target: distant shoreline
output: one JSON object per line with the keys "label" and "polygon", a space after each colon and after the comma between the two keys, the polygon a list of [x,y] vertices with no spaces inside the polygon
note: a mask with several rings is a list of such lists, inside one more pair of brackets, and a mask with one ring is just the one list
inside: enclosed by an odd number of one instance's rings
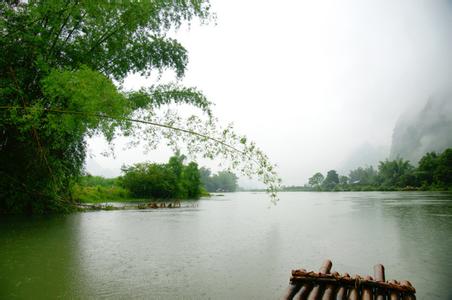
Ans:
{"label": "distant shoreline", "polygon": [[[322,190],[308,189],[303,188],[299,189],[286,189],[278,190],[278,193],[283,192],[317,192],[321,193],[328,192],[380,192],[452,192],[452,190],[444,189],[429,189],[425,190],[421,189],[385,189],[353,189],[345,190],[347,189],[339,190]],[[237,192],[266,192],[266,190],[264,189],[248,189],[246,190],[241,190]]]}

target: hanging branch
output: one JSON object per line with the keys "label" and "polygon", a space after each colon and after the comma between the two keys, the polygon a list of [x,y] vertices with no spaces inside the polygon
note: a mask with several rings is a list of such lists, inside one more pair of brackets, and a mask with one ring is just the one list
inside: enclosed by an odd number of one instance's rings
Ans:
{"label": "hanging branch", "polygon": [[[246,137],[237,135],[233,131],[232,125],[220,131],[222,138],[218,138],[218,131],[216,131],[216,125],[210,119],[204,127],[200,120],[193,116],[187,120],[182,121],[174,118],[169,114],[165,115],[163,121],[171,120],[169,123],[159,122],[121,116],[115,116],[93,112],[87,112],[59,109],[13,106],[0,106],[0,109],[12,109],[41,110],[48,113],[61,114],[77,115],[124,122],[149,125],[163,130],[167,130],[172,133],[178,133],[197,138],[196,140],[185,140],[188,148],[191,149],[190,153],[198,154],[203,152],[205,157],[211,158],[221,155],[231,161],[232,169],[239,169],[239,165],[243,165],[240,169],[241,173],[249,177],[256,175],[263,184],[267,185],[267,190],[273,203],[278,202],[277,192],[280,187],[280,179],[274,170],[274,166],[268,162],[267,156],[251,142],[247,141]],[[171,145],[175,145],[184,137],[163,132],[160,134],[169,141]],[[195,130],[188,128],[183,128],[182,124],[188,125],[196,123]],[[199,141],[206,143],[200,146],[195,143]],[[153,131],[147,133],[156,137],[156,133]]]}

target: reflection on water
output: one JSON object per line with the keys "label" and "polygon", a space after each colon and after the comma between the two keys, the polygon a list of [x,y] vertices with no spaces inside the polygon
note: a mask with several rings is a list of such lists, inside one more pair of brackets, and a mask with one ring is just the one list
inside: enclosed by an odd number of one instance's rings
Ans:
{"label": "reflection on water", "polygon": [[365,274],[371,272],[373,264],[384,263],[388,278],[409,279],[416,285],[419,299],[451,299],[452,293],[448,288],[452,274],[452,259],[449,254],[452,247],[452,195],[441,193],[373,193],[282,193],[278,206],[269,208],[269,200],[265,194],[247,193],[228,194],[224,197],[200,201],[198,207],[153,210],[94,212],[42,218],[3,218],[0,223],[0,298],[97,298],[102,297],[125,298],[158,298],[213,298],[232,299],[255,298],[274,299],[281,295],[287,285],[291,269],[301,267],[317,269],[325,257],[333,260],[335,271]]}

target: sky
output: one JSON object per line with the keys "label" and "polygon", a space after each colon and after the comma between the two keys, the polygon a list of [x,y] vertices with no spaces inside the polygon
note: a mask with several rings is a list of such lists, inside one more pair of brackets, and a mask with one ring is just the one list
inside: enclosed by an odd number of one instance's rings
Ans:
{"label": "sky", "polygon": [[[213,112],[224,124],[233,122],[238,132],[245,134],[261,148],[277,166],[284,185],[303,185],[313,173],[335,169],[346,174],[356,158],[362,163],[366,163],[366,155],[372,156],[369,160],[388,156],[394,127],[401,115],[422,107],[430,96],[450,90],[452,76],[452,1],[432,0],[314,0],[310,1],[214,0],[211,4],[217,20],[205,26],[195,22],[180,29],[175,35],[188,51],[190,60],[186,74],[181,83],[199,88],[214,103]],[[111,177],[119,175],[121,165],[144,161],[165,162],[172,153],[164,146],[147,154],[140,148],[124,151],[123,146],[126,140],[120,137],[116,142],[114,158],[100,155],[108,146],[100,137],[88,140],[89,156],[86,169],[91,174]],[[135,89],[155,83],[156,79],[130,75],[123,84],[126,89]],[[241,179],[242,186],[251,187],[256,183]],[[215,163],[202,161],[201,165],[205,164],[215,170]]]}

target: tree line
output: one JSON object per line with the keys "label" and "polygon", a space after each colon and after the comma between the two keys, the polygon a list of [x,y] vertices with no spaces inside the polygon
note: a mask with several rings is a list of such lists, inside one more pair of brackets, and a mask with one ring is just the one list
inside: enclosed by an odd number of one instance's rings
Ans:
{"label": "tree line", "polygon": [[407,160],[400,158],[393,160],[380,161],[376,169],[372,166],[360,167],[350,171],[348,176],[338,174],[336,170],[329,170],[325,177],[320,171],[314,174],[303,187],[284,187],[283,190],[331,191],[374,190],[452,190],[452,148],[448,148],[441,153],[431,152],[425,154],[420,160],[416,168]]}
{"label": "tree line", "polygon": [[216,174],[212,174],[211,170],[204,167],[200,168],[201,181],[203,185],[208,192],[233,192],[237,190],[238,186],[237,182],[238,178],[235,174],[229,171],[221,171]]}

